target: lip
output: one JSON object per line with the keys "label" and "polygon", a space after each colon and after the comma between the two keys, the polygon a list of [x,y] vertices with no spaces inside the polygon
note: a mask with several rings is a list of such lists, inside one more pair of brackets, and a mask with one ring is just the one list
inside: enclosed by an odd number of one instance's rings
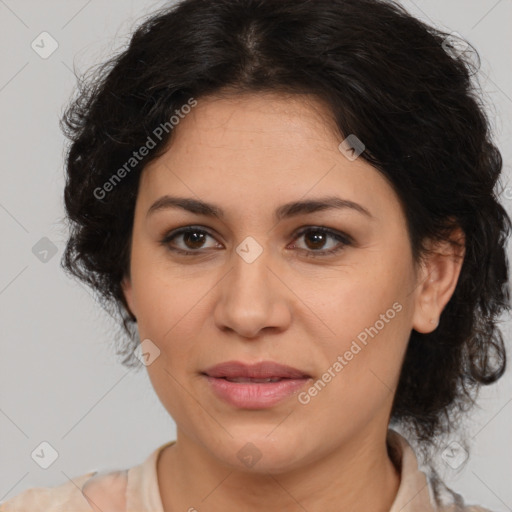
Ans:
{"label": "lip", "polygon": [[273,361],[264,361],[253,364],[248,364],[237,361],[227,361],[211,367],[202,372],[211,377],[220,378],[280,378],[297,379],[307,377],[311,377],[307,373],[290,366],[277,363]]}
{"label": "lip", "polygon": [[[216,396],[234,407],[248,409],[262,409],[271,407],[297,393],[312,377],[298,369],[271,361],[265,361],[251,365],[236,361],[229,361],[213,366],[202,373],[208,383],[210,388]],[[226,379],[281,379],[275,382],[232,382]]]}

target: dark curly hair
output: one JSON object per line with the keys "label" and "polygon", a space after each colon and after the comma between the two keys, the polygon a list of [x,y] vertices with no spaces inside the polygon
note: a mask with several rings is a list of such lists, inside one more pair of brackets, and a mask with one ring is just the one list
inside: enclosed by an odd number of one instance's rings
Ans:
{"label": "dark curly hair", "polygon": [[[458,225],[465,234],[465,257],[455,292],[443,311],[438,329],[426,335],[412,330],[391,413],[391,421],[403,426],[422,445],[433,445],[435,438],[454,431],[461,413],[474,406],[478,389],[501,378],[506,366],[506,351],[498,324],[500,313],[510,309],[509,266],[505,249],[511,226],[510,219],[497,198],[502,156],[494,143],[476,75],[480,65],[477,51],[469,44],[463,52],[448,33],[424,24],[394,2],[385,0],[184,0],[155,12],[135,30],[127,48],[79,79],[77,91],[61,119],[61,127],[70,142],[66,158],[65,208],[69,219],[70,235],[61,264],[70,273],[89,285],[105,308],[116,316],[123,364],[130,367],[139,362],[131,355],[137,344],[136,320],[128,308],[121,289],[122,276],[129,275],[130,245],[139,179],[144,166],[167,150],[172,134],[168,120],[193,98],[271,91],[286,94],[309,94],[327,105],[342,139],[353,133],[367,146],[362,156],[388,179],[403,204],[415,263],[427,254],[425,240],[449,240],[451,230]],[[152,137],[155,146],[115,183],[113,176]],[[168,126],[157,139],[155,127]]]}

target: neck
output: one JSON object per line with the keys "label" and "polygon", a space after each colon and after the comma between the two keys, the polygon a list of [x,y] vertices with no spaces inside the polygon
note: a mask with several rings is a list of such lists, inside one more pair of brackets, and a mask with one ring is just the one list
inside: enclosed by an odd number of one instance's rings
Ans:
{"label": "neck", "polygon": [[263,509],[269,512],[294,512],[300,508],[309,510],[366,512],[370,510],[377,512],[388,512],[396,496],[400,482],[400,475],[388,455],[386,443],[386,432],[380,436],[370,435],[366,432],[321,459],[291,471],[279,474],[242,472],[222,464],[190,439],[178,432],[177,442],[164,450],[159,458],[157,466],[158,480],[164,511],[206,509],[212,512],[228,512],[242,510],[249,512],[258,512]]}

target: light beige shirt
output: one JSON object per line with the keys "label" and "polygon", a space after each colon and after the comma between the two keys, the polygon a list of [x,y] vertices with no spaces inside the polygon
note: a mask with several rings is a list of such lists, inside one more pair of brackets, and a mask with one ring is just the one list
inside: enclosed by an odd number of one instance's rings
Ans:
{"label": "light beige shirt", "polygon": [[[157,475],[157,459],[162,450],[176,441],[172,441],[162,445],[152,452],[144,462],[128,469],[119,471],[87,473],[56,487],[33,487],[0,504],[0,512],[164,512],[160,496]],[[461,497],[439,482],[431,481],[418,467],[416,455],[408,441],[396,431],[388,429],[388,444],[391,449],[390,454],[401,475],[401,480],[396,497],[389,512],[491,512],[487,509],[463,504]]]}

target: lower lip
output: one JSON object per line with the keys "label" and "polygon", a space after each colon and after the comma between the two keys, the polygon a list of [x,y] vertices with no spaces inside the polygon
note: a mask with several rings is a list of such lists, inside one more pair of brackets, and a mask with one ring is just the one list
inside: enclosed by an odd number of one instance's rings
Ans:
{"label": "lower lip", "polygon": [[277,404],[283,400],[295,394],[305,385],[309,378],[293,379],[285,379],[276,382],[260,383],[253,383],[231,382],[223,378],[217,378],[205,376],[215,394],[228,403],[238,408],[253,409],[259,409],[271,407]]}

